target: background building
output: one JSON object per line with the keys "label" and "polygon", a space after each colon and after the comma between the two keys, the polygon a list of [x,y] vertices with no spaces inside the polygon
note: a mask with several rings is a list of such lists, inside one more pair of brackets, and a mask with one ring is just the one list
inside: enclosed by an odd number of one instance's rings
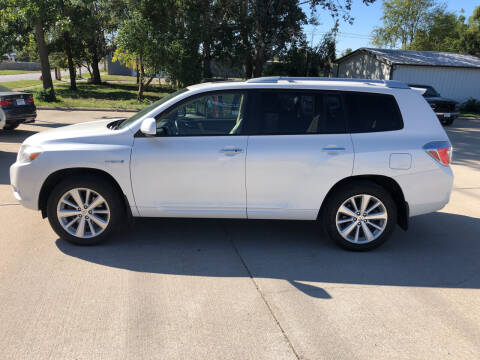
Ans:
{"label": "background building", "polygon": [[411,51],[387,49],[361,48],[345,56],[336,60],[337,68],[333,75],[342,78],[356,78],[390,80],[397,80],[409,83],[433,86],[443,96],[462,102],[470,98],[480,99],[480,58],[470,55],[443,52]]}

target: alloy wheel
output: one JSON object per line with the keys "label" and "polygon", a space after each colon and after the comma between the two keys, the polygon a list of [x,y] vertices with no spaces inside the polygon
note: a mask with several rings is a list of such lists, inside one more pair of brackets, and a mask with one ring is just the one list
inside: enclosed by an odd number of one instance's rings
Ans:
{"label": "alloy wheel", "polygon": [[75,188],[68,191],[61,196],[57,206],[57,217],[62,228],[70,234],[79,238],[91,238],[100,235],[108,226],[110,219],[110,209],[106,200],[100,194],[93,190],[85,188]]}
{"label": "alloy wheel", "polygon": [[371,195],[365,194],[359,194],[351,197],[342,203],[337,211],[336,218],[336,226],[339,233],[345,240],[355,244],[364,244],[372,242],[381,236],[386,227],[388,219],[387,211],[385,205],[377,198]]}

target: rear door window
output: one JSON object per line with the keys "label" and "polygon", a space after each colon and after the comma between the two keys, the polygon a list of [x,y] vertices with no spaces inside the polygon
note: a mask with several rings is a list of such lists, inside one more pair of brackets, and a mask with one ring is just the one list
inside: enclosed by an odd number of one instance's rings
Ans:
{"label": "rear door window", "polygon": [[250,106],[249,113],[253,115],[248,118],[246,132],[251,135],[319,134],[345,133],[345,118],[343,102],[342,98],[340,94],[332,94],[315,91],[278,91],[270,90],[268,91],[253,91],[249,96],[249,102]]}
{"label": "rear door window", "polygon": [[353,133],[374,132],[391,131],[403,129],[403,122],[400,110],[396,101],[392,95],[385,94],[363,93],[345,93],[345,97],[348,115],[348,130]]}

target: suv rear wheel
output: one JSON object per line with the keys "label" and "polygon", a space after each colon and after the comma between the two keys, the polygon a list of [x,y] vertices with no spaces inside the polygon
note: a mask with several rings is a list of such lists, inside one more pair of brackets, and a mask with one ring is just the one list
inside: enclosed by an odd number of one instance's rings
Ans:
{"label": "suv rear wheel", "polygon": [[447,126],[453,125],[452,124],[454,120],[454,118],[447,118],[449,119],[445,119],[441,121],[442,125]]}
{"label": "suv rear wheel", "polygon": [[114,186],[100,177],[92,176],[85,176],[81,177],[71,177],[58,184],[50,194],[47,205],[47,213],[50,224],[60,237],[72,243],[79,245],[91,245],[99,243],[105,239],[122,224],[122,219],[125,213],[124,205]]}
{"label": "suv rear wheel", "polygon": [[20,124],[11,124],[7,123],[6,125],[5,123],[4,130],[13,130],[17,128]]}
{"label": "suv rear wheel", "polygon": [[343,186],[335,191],[335,192],[327,201],[324,220],[327,231],[330,237],[343,247],[352,250],[362,251],[371,249],[377,247],[385,242],[390,236],[397,222],[397,210],[396,205],[390,193],[380,186],[374,183],[366,181],[362,181]]}

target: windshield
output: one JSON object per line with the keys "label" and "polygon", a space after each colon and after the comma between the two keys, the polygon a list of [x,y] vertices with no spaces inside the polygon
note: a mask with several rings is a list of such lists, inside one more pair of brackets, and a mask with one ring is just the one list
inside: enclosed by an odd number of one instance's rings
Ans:
{"label": "windshield", "polygon": [[160,105],[173,98],[189,90],[187,88],[183,88],[166,96],[144,108],[134,115],[127,119],[126,119],[120,123],[117,127],[117,129],[121,129],[124,128],[129,125]]}

